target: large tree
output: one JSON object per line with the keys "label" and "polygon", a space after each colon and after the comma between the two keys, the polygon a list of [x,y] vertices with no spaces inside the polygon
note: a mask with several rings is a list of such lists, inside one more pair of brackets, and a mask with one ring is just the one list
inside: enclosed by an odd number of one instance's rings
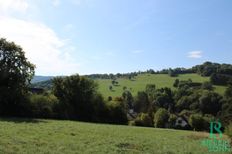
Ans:
{"label": "large tree", "polygon": [[103,99],[97,92],[97,85],[93,80],[77,75],[71,75],[73,76],[63,77],[58,77],[53,80],[53,90],[54,94],[60,101],[61,109],[63,113],[61,113],[64,117],[62,118],[74,119],[88,121],[94,120],[93,119],[95,115],[98,110],[98,106],[101,106],[103,103]]}
{"label": "large tree", "polygon": [[18,115],[22,113],[24,111],[20,110],[22,106],[22,99],[24,95],[27,91],[27,87],[31,80],[34,74],[34,70],[35,66],[31,63],[28,61],[22,48],[14,43],[15,42],[9,42],[5,39],[1,38],[0,41],[0,114],[3,115]]}

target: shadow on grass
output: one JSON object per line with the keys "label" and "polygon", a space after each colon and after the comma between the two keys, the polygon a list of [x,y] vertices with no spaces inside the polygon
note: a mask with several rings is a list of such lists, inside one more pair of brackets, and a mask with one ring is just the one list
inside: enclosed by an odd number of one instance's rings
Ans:
{"label": "shadow on grass", "polygon": [[21,123],[42,123],[40,122],[44,123],[47,123],[47,121],[38,119],[29,118],[25,118],[11,117],[0,117],[0,121],[8,122]]}

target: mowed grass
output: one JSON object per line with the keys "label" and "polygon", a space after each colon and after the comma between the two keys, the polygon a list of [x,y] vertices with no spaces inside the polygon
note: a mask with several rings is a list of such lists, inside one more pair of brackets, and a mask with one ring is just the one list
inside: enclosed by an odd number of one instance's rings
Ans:
{"label": "mowed grass", "polygon": [[11,119],[0,118],[0,153],[9,154],[22,154],[26,153],[31,154],[51,154],[55,153],[58,154],[81,153],[108,153],[106,154],[115,153],[139,153],[147,154],[145,153],[158,154],[180,154],[184,153],[189,154],[208,154],[208,149],[200,145],[201,140],[208,137],[209,133],[202,133],[198,132],[150,128],[126,126],[87,123],[70,121],[48,120]]}
{"label": "mowed grass", "polygon": [[[99,79],[95,80],[99,83],[99,90],[103,95],[104,97],[113,96],[111,97],[121,96],[123,92],[123,87],[126,86],[127,90],[131,91],[133,96],[135,96],[136,95],[138,91],[143,91],[145,88],[147,84],[155,84],[157,88],[168,87],[173,89],[174,90],[173,84],[176,79],[182,80],[186,80],[190,79],[194,82],[198,82],[203,83],[201,82],[209,81],[209,77],[203,77],[197,74],[188,74],[178,75],[178,77],[170,77],[169,75],[165,74],[145,74],[141,75],[138,75],[135,79],[131,80],[123,78],[116,79],[119,83],[119,85],[117,86],[113,86],[113,90],[111,92],[108,86],[112,85],[112,80],[108,79]],[[215,87],[215,91],[221,94],[223,94],[225,90],[225,86],[213,86]]]}

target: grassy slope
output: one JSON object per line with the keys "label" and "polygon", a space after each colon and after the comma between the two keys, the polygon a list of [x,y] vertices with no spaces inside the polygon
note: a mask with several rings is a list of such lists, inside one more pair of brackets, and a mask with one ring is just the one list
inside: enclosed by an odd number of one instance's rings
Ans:
{"label": "grassy slope", "polygon": [[200,146],[200,140],[207,137],[209,133],[203,133],[187,131],[162,129],[122,126],[116,125],[94,124],[70,121],[46,120],[37,120],[13,119],[0,119],[0,152],[5,154],[12,153],[52,153],[62,154],[65,153],[157,153],[167,153],[171,154],[176,153],[180,154],[183,153],[208,153],[207,148]]}
{"label": "grassy slope", "polygon": [[[111,86],[111,81],[113,80],[102,79],[98,79],[97,81],[99,84],[99,91],[106,97],[111,96],[115,97],[116,96],[121,96],[123,91],[123,87],[125,86],[128,88],[132,88],[131,92],[132,92],[133,95],[136,95],[137,92],[145,89],[146,84],[156,84],[157,88],[165,87],[169,87],[173,89],[174,89],[173,84],[175,80],[176,79],[185,80],[192,79],[192,81],[196,82],[200,82],[209,81],[209,78],[207,77],[202,77],[196,74],[188,74],[180,75],[177,77],[170,77],[169,75],[163,74],[151,75],[153,74],[146,74],[137,76],[134,81],[131,81],[127,79],[118,79],[117,81],[119,82],[119,86],[114,86],[113,89],[115,90],[111,91],[109,89],[110,84]],[[225,87],[221,86],[215,86],[215,91],[221,94],[223,94],[225,89]]]}

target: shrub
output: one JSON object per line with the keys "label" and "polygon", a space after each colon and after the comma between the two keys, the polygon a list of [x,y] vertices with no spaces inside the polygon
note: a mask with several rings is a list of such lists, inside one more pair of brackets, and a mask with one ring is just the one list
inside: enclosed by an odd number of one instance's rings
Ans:
{"label": "shrub", "polygon": [[108,98],[108,101],[112,101],[112,97],[110,95]]}
{"label": "shrub", "polygon": [[31,110],[32,112],[32,116],[39,118],[50,118],[54,117],[54,113],[53,109],[56,104],[58,103],[58,99],[53,95],[46,95],[48,96],[42,95],[33,94],[29,96]]}
{"label": "shrub", "polygon": [[201,88],[205,90],[211,90],[209,91],[213,90],[213,86],[212,83],[208,82],[204,82],[203,84],[202,82]]}
{"label": "shrub", "polygon": [[225,95],[226,98],[231,98],[232,96],[232,85],[229,85],[226,90],[224,95]]}
{"label": "shrub", "polygon": [[149,107],[149,101],[147,93],[143,92],[138,92],[134,103],[134,108],[136,112],[147,112]]}
{"label": "shrub", "polygon": [[218,94],[213,92],[205,91],[199,99],[200,110],[201,110],[203,114],[210,114],[215,115],[221,110],[222,104],[221,102],[222,98],[223,97]]}
{"label": "shrub", "polygon": [[169,114],[167,110],[163,108],[161,108],[155,113],[154,120],[154,126],[160,128],[164,128],[167,122],[168,122]]}
{"label": "shrub", "polygon": [[175,124],[177,119],[177,116],[174,114],[170,114],[168,121],[170,129],[171,128],[175,128]]}
{"label": "shrub", "polygon": [[108,105],[108,112],[106,116],[105,114],[106,121],[107,123],[120,124],[127,124],[128,120],[127,122],[127,116],[125,104],[123,102],[119,102],[115,101],[117,102],[112,102],[112,103]]}
{"label": "shrub", "polygon": [[142,113],[139,115],[138,116],[135,120],[134,122],[136,126],[145,126],[149,127],[153,126],[152,119],[149,115],[150,114],[144,113]]}
{"label": "shrub", "polygon": [[208,132],[209,128],[209,124],[210,120],[209,120],[210,118],[203,117],[202,115],[198,114],[194,114],[190,116],[189,119],[189,123],[192,128],[197,131],[200,131],[207,130]]}
{"label": "shrub", "polygon": [[93,119],[96,119],[96,113],[97,111],[96,104],[98,107],[99,103],[104,103],[103,99],[99,100],[103,97],[99,97],[99,95],[97,91],[98,86],[96,82],[95,81],[85,77],[82,77],[78,75],[71,75],[73,76],[63,77],[58,77],[54,79],[53,80],[53,92],[55,96],[59,99],[60,103],[59,105],[62,107],[61,114],[64,118],[69,119],[87,121],[93,121]]}
{"label": "shrub", "polygon": [[230,137],[230,138],[232,142],[232,123],[231,123],[226,127],[225,132],[229,137]]}
{"label": "shrub", "polygon": [[114,101],[123,102],[123,98],[121,97],[116,97],[115,96]]}

